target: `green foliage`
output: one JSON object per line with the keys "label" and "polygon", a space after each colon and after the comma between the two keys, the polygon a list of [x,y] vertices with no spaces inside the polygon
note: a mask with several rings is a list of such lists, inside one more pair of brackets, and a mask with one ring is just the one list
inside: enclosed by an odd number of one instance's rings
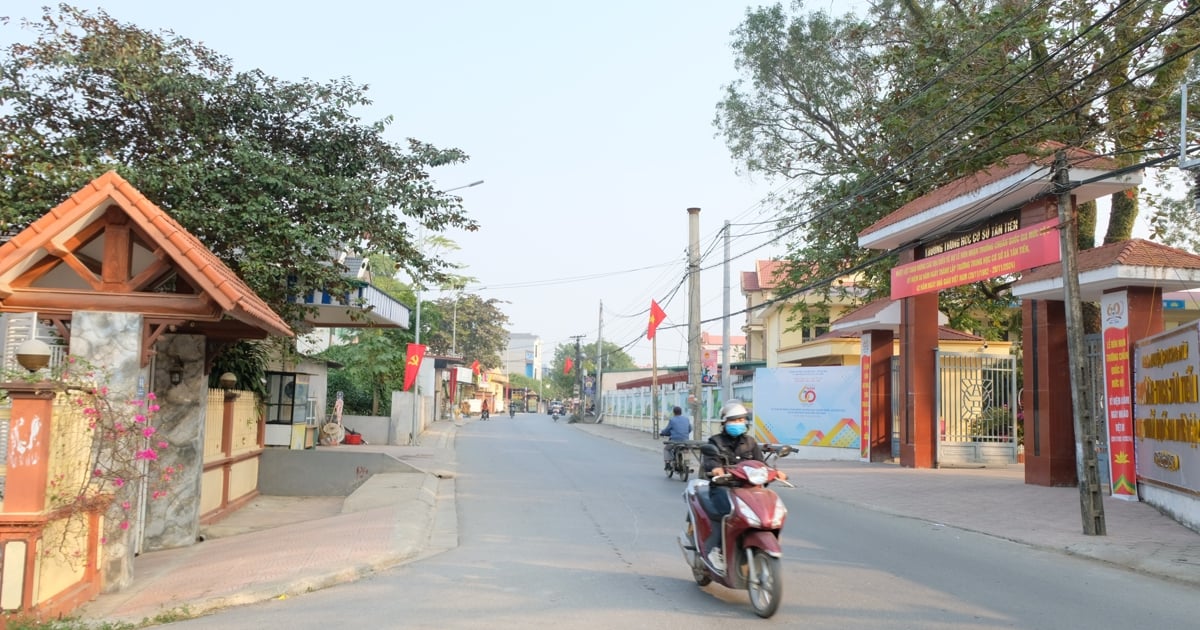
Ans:
{"label": "green foliage", "polygon": [[[1115,155],[1119,164],[1134,164],[1148,150],[1169,150],[1174,119],[1167,106],[1192,55],[1183,44],[1200,38],[1200,17],[1167,0],[1124,5],[1094,29],[1090,28],[1103,14],[1095,3],[1063,2],[1033,5],[992,0],[968,0],[961,2],[876,3],[867,16],[832,17],[796,2],[791,15],[780,5],[751,9],[734,33],[733,51],[741,79],[728,86],[714,122],[744,169],[791,181],[791,192],[777,199],[780,234],[788,239],[790,271],[779,292],[808,287],[816,291],[837,292],[830,280],[863,264],[856,300],[886,295],[893,256],[870,263],[871,254],[858,248],[856,234],[912,199],[1014,154],[1027,153],[1047,139]],[[1002,329],[990,304],[1007,304],[1007,279],[958,289],[952,311],[959,327],[981,331]],[[1105,243],[1128,238],[1137,212],[1136,198],[1123,195],[1113,203]],[[1081,228],[1095,230],[1094,204],[1082,209]],[[1090,232],[1079,239],[1084,245],[1095,241]]]}
{"label": "green foliage", "polygon": [[[543,400],[560,399],[564,400],[575,396],[579,381],[579,371],[583,370],[585,374],[595,376],[597,369],[597,360],[599,356],[596,341],[589,344],[580,344],[578,357],[576,353],[576,346],[573,342],[560,344],[555,349],[550,372],[543,375],[544,387]],[[632,358],[613,342],[603,342],[603,370],[614,371],[635,369],[636,365]],[[574,364],[569,375],[564,373],[565,361],[569,356]]]}
{"label": "green foliage", "polygon": [[[359,328],[355,329],[344,329],[341,333],[341,343],[320,353],[320,357],[338,362],[346,367],[336,371],[338,381],[346,395],[344,403],[344,413],[348,413],[354,396],[354,408],[359,409],[358,395],[363,392],[368,402],[365,409],[355,412],[370,415],[384,415],[390,407],[390,392],[402,389],[407,346],[412,340],[407,332],[394,329]],[[333,393],[334,373],[330,373],[329,391]]]}
{"label": "green foliage", "polygon": [[[329,371],[327,383],[328,391],[328,403],[327,416],[331,413],[337,392],[343,392],[343,415],[372,415],[372,408],[374,397],[369,386],[354,380],[350,371],[343,369]],[[390,413],[390,395],[382,407],[385,413]]]}
{"label": "green foliage", "polygon": [[238,341],[220,351],[214,361],[209,377],[209,388],[219,388],[219,377],[226,372],[232,372],[237,378],[237,389],[255,392],[261,401],[267,399],[265,366],[272,342],[254,341]]}
{"label": "green foliage", "polygon": [[441,193],[428,178],[430,168],[466,161],[466,154],[456,149],[440,149],[413,139],[401,145],[386,139],[391,119],[365,122],[353,113],[370,104],[365,87],[344,78],[326,82],[281,80],[257,70],[236,71],[231,60],[189,39],[120,22],[101,10],[89,12],[64,5],[25,25],[33,40],[21,44],[17,23],[0,23],[7,44],[0,59],[0,175],[0,229],[23,228],[102,172],[114,169],[202,241],[289,322],[299,322],[305,307],[287,298],[317,290],[343,293],[350,286],[336,257],[340,247],[388,254],[410,275],[438,284],[451,279],[449,262],[423,251],[413,234],[457,228],[474,231],[478,225],[463,212],[460,198]]}
{"label": "green foliage", "polygon": [[503,301],[495,298],[487,299],[475,294],[463,294],[453,297],[446,297],[427,303],[422,313],[422,343],[428,345],[432,354],[464,357],[468,365],[477,359],[483,368],[498,368],[502,366],[502,355],[508,345],[509,335],[507,328],[510,319],[499,309]]}

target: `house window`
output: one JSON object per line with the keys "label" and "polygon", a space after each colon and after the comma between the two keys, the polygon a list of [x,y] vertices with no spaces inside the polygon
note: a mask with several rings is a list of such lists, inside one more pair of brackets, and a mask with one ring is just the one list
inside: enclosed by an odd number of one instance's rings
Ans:
{"label": "house window", "polygon": [[308,397],[310,375],[301,373],[267,372],[267,382],[266,420],[268,424],[303,424],[307,422],[310,410]]}

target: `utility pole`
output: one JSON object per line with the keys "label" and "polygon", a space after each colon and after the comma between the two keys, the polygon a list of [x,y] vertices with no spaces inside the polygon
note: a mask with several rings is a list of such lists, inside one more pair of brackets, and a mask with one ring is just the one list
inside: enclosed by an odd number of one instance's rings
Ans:
{"label": "utility pole", "polygon": [[1104,508],[1097,463],[1095,421],[1091,413],[1090,383],[1083,373],[1085,354],[1081,300],[1077,266],[1078,238],[1077,214],[1070,189],[1069,168],[1066,153],[1060,150],[1055,157],[1055,184],[1058,195],[1058,218],[1061,226],[1060,239],[1065,299],[1074,430],[1076,437],[1076,463],[1083,531],[1085,535],[1106,535]]}
{"label": "utility pole", "polygon": [[722,330],[723,334],[721,374],[722,396],[722,405],[732,399],[732,379],[730,363],[730,351],[731,346],[730,339],[730,303],[731,297],[730,274],[731,259],[730,250],[731,246],[730,221],[726,219],[724,223],[723,300],[723,309]]}
{"label": "utility pole", "polygon": [[595,383],[593,394],[594,405],[596,409],[598,418],[601,414],[601,387],[603,372],[603,361],[604,357],[602,332],[603,330],[603,303],[601,299],[599,306],[599,319],[596,351],[597,353]]}
{"label": "utility pole", "polygon": [[689,219],[689,246],[688,250],[689,264],[689,326],[689,345],[688,375],[690,387],[689,404],[691,414],[696,426],[696,439],[703,439],[703,418],[701,418],[701,395],[702,391],[701,374],[700,325],[700,289],[699,272],[700,264],[699,241],[699,218],[700,208],[687,208]]}
{"label": "utility pole", "polygon": [[[584,335],[577,335],[570,337],[575,340],[576,348],[575,365],[577,372],[577,385],[580,404],[580,408],[584,406],[583,376],[584,370],[582,360],[581,340]],[[579,409],[578,412],[581,420],[583,416],[583,409]]]}

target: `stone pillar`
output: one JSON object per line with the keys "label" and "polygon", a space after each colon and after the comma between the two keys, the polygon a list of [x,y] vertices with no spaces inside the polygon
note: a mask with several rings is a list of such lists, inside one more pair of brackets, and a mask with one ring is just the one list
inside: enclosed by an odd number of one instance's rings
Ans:
{"label": "stone pillar", "polygon": [[[155,418],[156,436],[170,445],[160,456],[161,466],[174,468],[167,497],[149,501],[143,542],[144,550],[149,551],[190,545],[196,542],[200,529],[201,485],[204,461],[204,434],[208,387],[208,379],[205,370],[205,337],[198,335],[164,335],[156,345],[155,371],[153,381],[160,408]],[[171,384],[171,371],[179,371],[179,383]]]}
{"label": "stone pillar", "polygon": [[[109,395],[115,402],[143,398],[146,391],[146,374],[141,365],[143,329],[143,318],[141,314],[82,311],[75,311],[72,316],[70,351],[92,365],[103,367],[109,374]],[[108,592],[118,591],[132,584],[133,560],[138,550],[134,548],[136,531],[143,523],[132,522],[127,529],[120,529],[119,524],[125,517],[119,505],[124,499],[135,503],[138,494],[136,484],[127,484],[106,514],[102,561],[103,591]]]}
{"label": "stone pillar", "polygon": [[1027,484],[1049,486],[1077,486],[1076,467],[1076,441],[1074,431],[1065,304],[1057,300],[1024,300],[1022,305],[1024,362],[1024,385],[1022,403],[1024,410],[1025,479]]}
{"label": "stone pillar", "polygon": [[46,502],[51,432],[52,403],[57,391],[48,383],[9,382],[0,385],[7,392],[12,402],[7,450],[7,469],[3,507],[4,513],[27,513],[42,514],[46,508]]}
{"label": "stone pillar", "polygon": [[900,387],[904,397],[901,404],[900,451],[901,466],[918,468],[930,468],[935,466],[937,442],[939,435],[936,394],[936,355],[938,340],[938,324],[937,293],[929,293],[903,298],[900,331]]}
{"label": "stone pillar", "polygon": [[870,408],[871,412],[870,425],[870,447],[871,461],[876,462],[891,460],[893,424],[892,406],[893,394],[892,367],[894,335],[890,330],[871,330],[863,333],[869,335],[871,352],[869,359],[871,365],[870,390]]}

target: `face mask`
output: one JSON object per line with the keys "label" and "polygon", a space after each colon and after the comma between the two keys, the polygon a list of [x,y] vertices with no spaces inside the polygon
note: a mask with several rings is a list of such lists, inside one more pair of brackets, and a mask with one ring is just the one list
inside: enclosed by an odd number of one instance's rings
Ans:
{"label": "face mask", "polygon": [[744,423],[727,423],[724,429],[726,433],[733,437],[737,437],[743,435],[747,430],[747,425]]}

